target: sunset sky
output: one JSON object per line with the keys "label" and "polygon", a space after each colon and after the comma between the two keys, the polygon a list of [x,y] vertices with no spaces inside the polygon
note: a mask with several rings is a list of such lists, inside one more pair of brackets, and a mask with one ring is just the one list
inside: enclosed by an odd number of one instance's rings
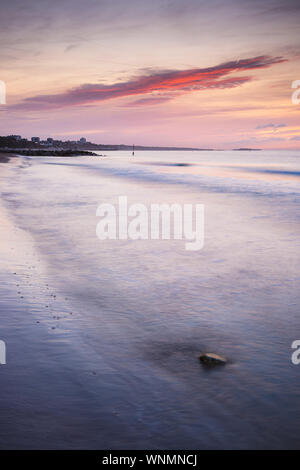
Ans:
{"label": "sunset sky", "polygon": [[36,136],[75,140],[83,136],[92,142],[156,145],[192,146],[210,148],[254,147],[267,148],[300,148],[300,105],[291,104],[292,82],[300,79],[300,0],[209,0],[88,0],[84,2],[77,0],[2,0],[0,21],[1,61],[0,79],[7,85],[7,105],[0,105],[0,135],[19,134],[26,137]]}

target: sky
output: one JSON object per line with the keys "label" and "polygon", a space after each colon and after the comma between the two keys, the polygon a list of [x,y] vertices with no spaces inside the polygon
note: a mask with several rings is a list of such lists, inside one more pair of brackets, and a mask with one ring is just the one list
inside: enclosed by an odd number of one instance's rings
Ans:
{"label": "sky", "polygon": [[74,140],[84,137],[93,142],[108,144],[164,145],[224,149],[244,147],[275,149],[300,149],[300,105],[292,103],[292,82],[300,79],[300,4],[299,0],[144,0],[51,0],[1,0],[0,33],[0,79],[6,83],[6,105],[0,104],[0,135],[18,134],[27,137],[35,136]]}

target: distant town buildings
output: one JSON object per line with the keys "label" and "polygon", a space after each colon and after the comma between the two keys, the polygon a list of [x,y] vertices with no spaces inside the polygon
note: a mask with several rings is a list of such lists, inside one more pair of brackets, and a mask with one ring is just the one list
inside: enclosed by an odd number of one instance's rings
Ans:
{"label": "distant town buildings", "polygon": [[18,141],[22,140],[22,136],[18,135],[10,135],[9,137],[13,138]]}
{"label": "distant town buildings", "polygon": [[[37,137],[26,138],[19,135],[13,135],[1,136],[0,134],[0,151],[12,150],[16,151],[20,150],[28,152],[33,151],[36,156],[39,151],[50,152],[72,152],[76,151],[89,152],[95,150],[95,151],[126,150],[132,152],[132,145],[116,144],[100,144],[89,142],[86,138],[82,137],[80,140],[72,141],[68,140],[66,141],[54,139],[49,137],[44,139]],[[135,146],[135,150],[212,150],[210,149],[189,148],[171,147],[155,147]]]}
{"label": "distant town buildings", "polygon": [[[52,146],[58,144],[63,141],[56,140],[50,137],[44,140],[42,140],[38,137],[31,137],[31,142],[47,146]],[[80,144],[85,144],[87,143],[87,139],[85,137],[81,137],[78,141],[66,141],[66,143],[68,142],[73,145]],[[15,138],[15,140],[20,140],[23,138],[20,136],[9,136]]]}

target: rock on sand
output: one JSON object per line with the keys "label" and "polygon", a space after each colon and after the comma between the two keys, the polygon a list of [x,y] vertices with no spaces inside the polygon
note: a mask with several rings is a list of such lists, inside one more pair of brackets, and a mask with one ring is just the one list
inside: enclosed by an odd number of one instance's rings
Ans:
{"label": "rock on sand", "polygon": [[226,358],[223,357],[219,355],[212,353],[204,353],[199,356],[199,358],[200,362],[205,365],[211,366],[220,365],[225,365],[227,362]]}

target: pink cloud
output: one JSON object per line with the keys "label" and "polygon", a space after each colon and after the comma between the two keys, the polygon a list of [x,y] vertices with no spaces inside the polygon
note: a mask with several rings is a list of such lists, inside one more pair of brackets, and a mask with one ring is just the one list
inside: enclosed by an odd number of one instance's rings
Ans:
{"label": "pink cloud", "polygon": [[[192,92],[198,90],[234,88],[243,84],[252,79],[248,76],[244,77],[235,76],[227,77],[229,74],[258,69],[266,68],[287,61],[281,57],[260,56],[258,57],[250,58],[229,62],[206,68],[199,68],[184,70],[176,70],[157,72],[136,77],[128,81],[117,83],[111,85],[99,84],[85,84],[58,94],[46,95],[40,95],[27,98],[22,102],[11,107],[12,110],[16,109],[35,110],[52,109],[69,106],[92,104],[107,100],[138,95],[146,95],[135,102],[135,105],[161,103],[171,99],[178,94]],[[158,92],[163,94],[161,97],[154,95]]]}

